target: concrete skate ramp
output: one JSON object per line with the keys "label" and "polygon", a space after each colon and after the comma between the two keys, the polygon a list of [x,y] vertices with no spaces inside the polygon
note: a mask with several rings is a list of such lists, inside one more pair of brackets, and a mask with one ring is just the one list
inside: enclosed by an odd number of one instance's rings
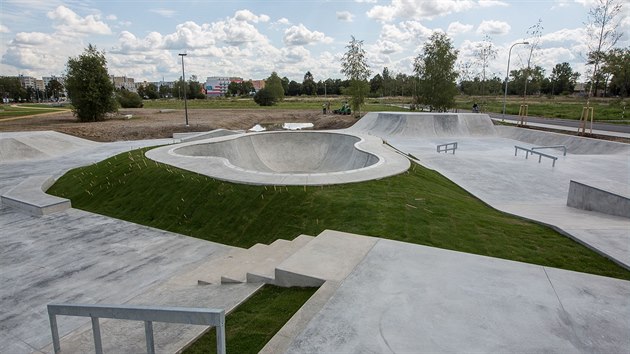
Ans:
{"label": "concrete skate ramp", "polygon": [[233,165],[246,170],[275,173],[321,173],[347,171],[367,167],[378,162],[378,158],[374,155],[358,149],[354,146],[362,139],[349,135],[319,132],[315,133],[293,133],[283,132],[279,133],[253,134],[246,135],[230,140],[191,145],[173,150],[177,154],[191,156],[203,156],[218,157],[226,159]]}
{"label": "concrete skate ramp", "polygon": [[94,147],[99,143],[52,131],[40,131],[38,132],[22,132],[0,133],[0,163],[5,162],[28,160],[45,159],[64,155],[71,152]]}
{"label": "concrete skate ramp", "polygon": [[428,137],[492,136],[496,136],[496,131],[492,122],[489,116],[485,114],[459,113],[429,113],[395,112],[373,112],[367,114],[348,130],[352,131],[366,133],[386,138],[391,137]]}
{"label": "concrete skate ramp", "polygon": [[384,145],[381,139],[373,136],[363,136],[345,132],[295,131],[277,131],[275,132],[251,133],[216,138],[203,141],[183,143],[174,147],[170,146],[150,150],[145,155],[151,159],[219,179],[238,183],[280,185],[316,185],[349,183],[381,178],[404,172],[410,167],[409,160]]}
{"label": "concrete skate ramp", "polygon": [[536,146],[547,146],[562,145],[566,146],[568,153],[585,155],[614,154],[630,154],[630,145],[622,143],[563,134],[522,128],[502,126],[497,126],[496,130],[501,137],[517,140]]}

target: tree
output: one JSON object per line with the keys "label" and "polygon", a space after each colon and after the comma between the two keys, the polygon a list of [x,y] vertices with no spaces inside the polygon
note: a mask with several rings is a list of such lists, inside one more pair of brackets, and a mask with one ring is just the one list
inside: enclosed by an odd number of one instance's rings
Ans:
{"label": "tree", "polygon": [[591,82],[588,95],[589,97],[594,94],[596,97],[599,82],[598,73],[599,75],[600,65],[604,62],[606,53],[613,48],[622,35],[622,32],[617,31],[621,20],[618,15],[622,12],[622,0],[596,0],[595,4],[590,10],[588,14],[588,20],[586,24],[589,41],[588,45],[589,51],[588,56],[587,65],[592,65],[591,76]]}
{"label": "tree", "polygon": [[490,36],[486,35],[483,41],[477,44],[473,54],[476,58],[476,65],[480,68],[481,80],[481,95],[483,96],[486,94],[485,89],[487,77],[487,71],[491,61],[496,59],[497,54],[497,50],[494,45]]}
{"label": "tree", "polygon": [[162,84],[159,88],[159,94],[161,98],[165,98],[172,97],[172,91],[170,87],[166,85]]}
{"label": "tree", "polygon": [[302,85],[302,93],[306,95],[312,95],[316,93],[316,84],[315,84],[313,75],[308,70],[304,77]]}
{"label": "tree", "polygon": [[272,91],[265,87],[257,92],[254,97],[254,100],[258,105],[263,106],[271,106],[275,104],[276,100],[274,96]]}
{"label": "tree", "polygon": [[141,96],[137,93],[129,91],[123,88],[116,92],[116,99],[122,108],[141,108],[143,105]]}
{"label": "tree", "polygon": [[541,90],[542,84],[544,80],[544,70],[541,66],[536,66],[530,69],[526,68],[519,69],[510,71],[510,75],[513,79],[510,85],[509,94],[519,95],[523,92],[526,92],[525,87],[530,86],[530,93],[539,93]]}
{"label": "tree", "polygon": [[158,89],[156,85],[152,83],[149,83],[145,88],[144,96],[142,97],[148,97],[148,99],[155,99],[159,98],[159,96]]}
{"label": "tree", "polygon": [[276,72],[272,72],[270,76],[265,82],[265,87],[270,93],[274,99],[274,103],[280,101],[284,100],[285,90],[282,81]]}
{"label": "tree", "polygon": [[611,75],[610,86],[610,94],[617,95],[623,97],[628,97],[630,94],[630,47],[622,49],[617,48],[608,52],[606,59],[606,64],[603,70]]}
{"label": "tree", "polygon": [[302,85],[299,83],[293,80],[291,80],[288,86],[287,95],[292,96],[299,96],[302,90]]}
{"label": "tree", "polygon": [[92,122],[104,120],[106,113],[117,111],[117,105],[114,96],[114,88],[107,71],[107,62],[103,52],[97,51],[96,47],[89,44],[84,53],[75,58],[69,58],[67,65],[67,72],[65,80],[66,88],[68,96],[72,102],[74,115],[82,122]]}
{"label": "tree", "polygon": [[439,112],[444,112],[454,105],[454,98],[457,94],[456,80],[458,75],[454,68],[458,53],[454,48],[450,39],[445,33],[435,31],[424,45],[422,53],[415,58],[414,65],[414,71],[419,79],[419,103],[426,104],[430,106],[432,110],[436,110]]}
{"label": "tree", "polygon": [[64,87],[63,86],[58,80],[54,79],[51,79],[46,86],[45,91],[46,89],[46,94],[48,97],[58,99],[63,91]]}
{"label": "tree", "polygon": [[542,19],[539,19],[536,24],[532,26],[527,30],[527,34],[530,38],[528,42],[529,42],[529,47],[530,49],[527,61],[526,69],[525,74],[525,84],[523,90],[523,97],[526,97],[527,93],[527,84],[529,80],[529,77],[532,71],[532,63],[535,51],[539,49],[543,30],[542,23]]}
{"label": "tree", "polygon": [[368,65],[365,51],[363,48],[363,41],[356,40],[352,35],[351,40],[347,46],[348,50],[344,55],[342,59],[342,67],[341,71],[350,81],[350,85],[346,92],[351,96],[351,104],[352,110],[360,112],[361,105],[364,103],[365,98],[369,92],[369,85],[367,81],[371,72]]}
{"label": "tree", "polygon": [[18,77],[0,77],[0,93],[3,99],[5,98],[14,101],[18,101],[23,98],[27,98],[27,93],[25,89],[21,85],[20,81]]}
{"label": "tree", "polygon": [[573,70],[568,62],[564,62],[555,65],[550,76],[551,86],[551,95],[560,94],[569,94],[573,92],[578,78],[581,75],[578,73],[573,71]]}
{"label": "tree", "polygon": [[377,73],[370,81],[370,92],[375,95],[378,96],[383,96],[383,79],[381,75]]}

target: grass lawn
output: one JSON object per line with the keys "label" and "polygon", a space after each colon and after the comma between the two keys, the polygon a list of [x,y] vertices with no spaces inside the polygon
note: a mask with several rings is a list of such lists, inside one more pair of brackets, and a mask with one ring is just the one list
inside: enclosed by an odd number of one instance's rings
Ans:
{"label": "grass lawn", "polygon": [[547,227],[499,212],[489,207],[438,173],[414,164],[408,172],[385,179],[352,184],[318,187],[284,187],[243,185],[224,182],[155,162],[146,158],[141,150],[135,150],[67,173],[47,192],[71,199],[73,207],[207,240],[240,247],[249,247],[257,243],[268,244],[279,238],[292,239],[303,233],[315,236],[325,229],[330,229],[387,238],[407,242],[630,280],[630,272],[583,246]]}
{"label": "grass lawn", "polygon": [[56,112],[66,111],[69,109],[59,108],[50,108],[49,106],[35,105],[17,106],[17,107],[6,105],[2,105],[4,106],[0,106],[0,120],[10,118],[25,116],[47,113]]}
{"label": "grass lawn", "polygon": [[[252,354],[258,353],[264,346],[311,296],[318,289],[314,288],[284,288],[266,285],[226,317],[226,353]],[[187,354],[216,353],[216,332],[213,328],[182,353]]]}
{"label": "grass lawn", "polygon": [[[283,101],[273,106],[264,107],[257,105],[251,98],[224,98],[193,100],[187,100],[188,109],[249,109],[272,110],[314,110],[321,111],[323,103],[331,101],[331,109],[339,109],[347,99],[340,97],[310,97],[308,98],[287,98]],[[166,100],[162,99],[160,100],[143,100],[144,108],[161,109],[184,109],[184,103],[182,100],[172,99]],[[381,111],[405,111],[405,109],[384,104],[369,98],[362,107],[362,112]]]}
{"label": "grass lawn", "polygon": [[[586,105],[584,98],[561,98],[529,97],[525,102],[521,98],[509,97],[506,103],[506,114],[518,115],[521,104],[528,104],[528,116],[538,116],[552,118],[572,119],[579,120],[582,113],[582,108]],[[618,100],[611,100],[593,99],[590,106],[594,108],[594,121],[624,124],[630,124],[630,107],[625,108],[629,111],[624,112],[624,103]],[[459,96],[456,102],[456,108],[470,110],[474,102],[479,104],[484,112],[502,113],[503,107],[503,97],[488,96],[482,97],[469,97]],[[626,104],[630,103],[626,100]]]}

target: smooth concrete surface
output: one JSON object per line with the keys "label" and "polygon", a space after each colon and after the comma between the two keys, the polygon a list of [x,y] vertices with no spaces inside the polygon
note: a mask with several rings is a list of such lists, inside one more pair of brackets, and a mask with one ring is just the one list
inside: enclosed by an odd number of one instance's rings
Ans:
{"label": "smooth concrete surface", "polygon": [[222,180],[239,183],[277,185],[321,185],[357,182],[388,177],[406,171],[410,165],[409,160],[384,145],[380,139],[373,136],[359,135],[346,132],[279,131],[277,132],[249,133],[186,143],[154,149],[147,152],[146,156],[153,160]]}
{"label": "smooth concrete surface", "polygon": [[630,349],[630,282],[516,262],[380,239],[370,250],[361,262],[341,284],[336,292],[288,347],[287,353],[449,353],[466,352],[489,353],[627,353]]}
{"label": "smooth concrete surface", "polygon": [[0,196],[0,201],[5,205],[23,210],[33,215],[45,215],[66,210],[71,207],[70,199],[62,198],[44,193],[56,181],[50,176],[31,176],[8,191]]}
{"label": "smooth concrete surface", "polygon": [[[630,187],[630,145],[577,137],[568,137],[562,134],[548,133],[513,127],[489,127],[481,121],[491,124],[489,117],[483,114],[461,114],[459,120],[473,119],[460,128],[452,128],[454,118],[440,120],[441,115],[413,113],[380,113],[366,114],[367,122],[348,129],[363,131],[367,126],[396,148],[415,157],[424,166],[437,171],[496,209],[550,225],[582,243],[630,269],[630,219],[572,208],[566,205],[571,180],[587,180],[592,186],[607,189],[612,185],[624,196]],[[536,146],[567,145],[568,149],[567,156],[563,156],[561,150],[543,150],[547,153],[558,157],[554,168],[549,161],[539,164],[535,158],[525,159],[521,156],[514,156],[514,145]],[[458,141],[458,149],[456,155],[436,153],[436,145]],[[455,136],[445,136],[442,132],[448,130]],[[419,129],[425,132],[418,135]]]}
{"label": "smooth concrete surface", "polygon": [[567,206],[580,209],[599,212],[607,214],[630,218],[630,198],[623,195],[599,188],[594,187],[582,182],[571,180],[567,200]]}
{"label": "smooth concrete surface", "polygon": [[0,163],[13,161],[38,160],[61,156],[70,153],[96,147],[100,144],[83,139],[52,131],[38,131],[34,132],[10,132],[0,133]]}

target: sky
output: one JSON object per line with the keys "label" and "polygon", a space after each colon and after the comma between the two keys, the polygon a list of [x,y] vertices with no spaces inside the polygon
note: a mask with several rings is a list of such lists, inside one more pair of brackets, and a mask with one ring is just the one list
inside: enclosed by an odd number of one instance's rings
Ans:
{"label": "sky", "polygon": [[[457,66],[476,63],[474,51],[484,40],[492,42],[497,56],[488,62],[487,76],[505,77],[510,46],[525,40],[538,44],[532,54],[531,62],[544,68],[548,76],[556,63],[567,62],[584,77],[588,40],[585,30],[588,12],[595,0],[539,0],[517,1],[495,0],[353,0],[337,1],[315,0],[258,0],[254,1],[204,0],[155,1],[141,0],[0,0],[0,76],[24,75],[37,77],[65,74],[67,58],[79,56],[90,43],[105,53],[110,74],[131,77],[137,81],[172,81],[181,78],[181,53],[187,53],[184,64],[187,78],[194,74],[200,82],[211,76],[234,76],[246,79],[264,79],[274,71],[300,83],[308,70],[316,81],[342,77],[340,61],[352,36],[362,41],[373,76],[387,67],[390,72],[412,75],[414,58],[422,52],[423,45],[435,30],[448,34],[459,53]],[[526,66],[531,51],[528,45],[515,45],[510,56],[510,71]],[[619,18],[623,35],[616,47],[629,47],[630,5],[626,2]],[[541,35],[533,37],[527,32],[540,21]],[[481,69],[472,65],[472,71]]]}

